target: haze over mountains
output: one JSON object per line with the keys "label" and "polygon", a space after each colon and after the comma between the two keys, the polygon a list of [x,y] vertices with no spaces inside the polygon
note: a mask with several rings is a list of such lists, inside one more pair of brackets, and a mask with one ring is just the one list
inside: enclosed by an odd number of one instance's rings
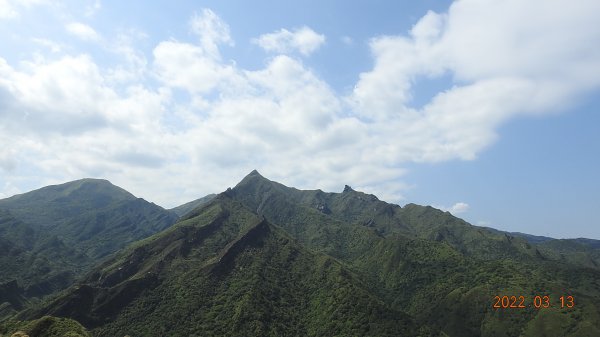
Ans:
{"label": "haze over mountains", "polygon": [[[341,193],[327,193],[320,190],[297,190],[267,179],[254,170],[234,187],[168,210],[138,198],[104,180],[86,179],[44,188],[0,201],[0,318],[0,334],[39,329],[39,325],[60,326],[76,335],[112,336],[283,336],[600,336],[600,242],[593,240],[555,240],[473,226],[447,212],[427,206],[390,204],[346,186]],[[495,296],[525,296],[525,309],[493,309]],[[550,296],[551,308],[534,308],[534,296]],[[560,296],[574,296],[576,305],[571,307],[560,306]],[[29,334],[44,336],[41,331]]]}

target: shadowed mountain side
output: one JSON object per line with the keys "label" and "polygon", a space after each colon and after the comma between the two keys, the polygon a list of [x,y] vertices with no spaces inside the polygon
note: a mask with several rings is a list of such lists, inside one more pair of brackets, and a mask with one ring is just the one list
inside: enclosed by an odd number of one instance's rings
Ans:
{"label": "shadowed mountain side", "polygon": [[226,195],[221,195],[197,211],[197,215],[183,221],[163,232],[133,245],[89,274],[82,284],[70,290],[37,313],[30,312],[22,317],[34,317],[44,314],[71,317],[94,329],[94,334],[100,336],[129,335],[189,335],[266,336],[297,335],[315,336],[332,335],[370,335],[375,336],[430,335],[429,328],[416,325],[408,315],[390,308],[366,290],[359,278],[331,257],[307,251],[286,234]]}
{"label": "shadowed mountain side", "polygon": [[[14,282],[13,292],[17,292],[20,296],[35,297],[50,293],[64,288],[71,284],[76,274],[80,272],[89,261],[86,255],[66,245],[63,241],[47,232],[44,228],[34,228],[14,218],[10,212],[4,210],[0,210],[0,265],[0,284]],[[7,300],[0,294],[0,303]],[[8,301],[14,305],[15,301]]]}
{"label": "shadowed mountain side", "polygon": [[[147,237],[172,225],[177,219],[176,215],[142,199],[138,198],[105,180],[91,179],[84,179],[59,185],[46,187],[9,198],[0,200],[0,271],[0,284],[16,280],[23,296],[28,299],[45,296],[68,287],[79,276],[107,256],[117,251],[130,243]],[[0,317],[11,311],[3,310]],[[0,305],[5,301],[0,297]]]}
{"label": "shadowed mountain side", "polygon": [[154,204],[139,198],[123,201],[106,208],[88,212],[66,220],[62,223],[52,228],[53,233],[60,233],[66,243],[86,252],[90,257],[96,261],[122,248],[128,244],[147,237],[163,230],[175,223],[177,219],[175,215]]}

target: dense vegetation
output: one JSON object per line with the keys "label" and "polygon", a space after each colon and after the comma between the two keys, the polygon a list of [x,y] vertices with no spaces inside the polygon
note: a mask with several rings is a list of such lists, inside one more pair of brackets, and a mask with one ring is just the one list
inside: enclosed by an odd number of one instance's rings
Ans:
{"label": "dense vegetation", "polygon": [[0,337],[6,336],[7,337],[91,337],[91,334],[79,323],[71,319],[51,317],[52,316],[45,316],[41,318],[31,321],[10,321],[0,326]]}
{"label": "dense vegetation", "polygon": [[[600,336],[600,291],[599,244],[593,240],[555,240],[473,226],[447,212],[412,204],[402,207],[384,202],[346,186],[341,194],[298,190],[267,180],[254,170],[233,189],[181,206],[177,212],[184,215],[177,224],[130,245],[91,270],[74,286],[42,303],[27,306],[10,324],[23,324],[46,315],[74,318],[96,336],[212,336],[502,336]],[[496,296],[523,296],[525,309],[493,309]],[[16,238],[30,227],[4,212],[5,232]],[[549,308],[534,308],[535,296],[548,296]],[[574,306],[561,305],[560,296],[573,296]],[[14,282],[5,284],[6,289],[17,286]],[[23,278],[36,277],[22,273]]]}
{"label": "dense vegetation", "polygon": [[299,245],[283,231],[255,215],[242,205],[222,195],[198,214],[157,235],[131,246],[116,258],[105,263],[88,276],[83,283],[38,312],[74,318],[91,328],[97,336],[114,336],[120,334],[139,336],[161,335],[268,336],[296,335],[301,336],[361,335],[368,336],[429,335],[430,331],[415,324],[408,315],[387,306],[378,298],[367,291],[361,281],[338,261],[325,255],[311,252]]}
{"label": "dense vegetation", "polygon": [[9,198],[0,200],[0,271],[0,318],[20,309],[28,302],[65,288],[72,284],[76,278],[106,257],[132,242],[147,237],[168,227],[178,219],[176,215],[142,199],[136,198],[128,192],[104,180],[84,179],[64,184],[51,186]]}

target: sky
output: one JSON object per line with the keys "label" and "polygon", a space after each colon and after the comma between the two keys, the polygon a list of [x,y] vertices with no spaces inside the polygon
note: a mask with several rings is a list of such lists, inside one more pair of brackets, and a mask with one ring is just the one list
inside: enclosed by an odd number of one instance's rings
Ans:
{"label": "sky", "polygon": [[585,237],[599,239],[600,179],[600,27],[597,23],[598,1],[535,0],[313,1],[160,1],[0,0],[0,198],[85,177],[103,178],[167,209],[234,185],[254,168],[268,178],[296,188],[341,192],[345,184],[401,206],[411,202],[439,207],[476,225],[559,238]]}

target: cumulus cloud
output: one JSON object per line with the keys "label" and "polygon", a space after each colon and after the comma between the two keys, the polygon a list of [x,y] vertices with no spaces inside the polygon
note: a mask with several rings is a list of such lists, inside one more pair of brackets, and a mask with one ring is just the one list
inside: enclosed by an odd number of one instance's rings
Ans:
{"label": "cumulus cloud", "polygon": [[225,82],[236,77],[238,74],[237,70],[231,65],[221,63],[213,58],[212,52],[207,53],[206,49],[201,46],[174,41],[163,41],[153,49],[154,62],[154,66],[156,73],[164,83],[171,87],[175,87],[185,89],[193,93],[207,93],[220,86]]}
{"label": "cumulus cloud", "polygon": [[100,40],[100,35],[90,26],[80,22],[72,22],[65,26],[67,32],[83,40],[88,41],[96,41]]}
{"label": "cumulus cloud", "polygon": [[252,42],[258,45],[266,51],[285,54],[294,51],[299,51],[303,56],[308,56],[317,50],[322,45],[325,43],[325,36],[317,33],[309,27],[304,26],[293,31],[293,32],[286,29],[281,29],[275,32],[262,35],[259,37],[252,40]]}
{"label": "cumulus cloud", "polygon": [[[538,2],[464,0],[453,3],[447,13],[441,14],[429,12],[417,22],[408,35],[376,37],[370,43],[375,63],[373,70],[362,73],[350,98],[357,113],[366,120],[395,126],[398,130],[397,137],[402,140],[396,148],[397,154],[413,161],[439,161],[453,158],[472,159],[483,149],[496,139],[495,130],[505,121],[518,115],[547,113],[568,105],[584,93],[597,88],[600,84],[600,49],[595,47],[600,36],[600,29],[595,28],[593,12],[600,10],[600,4],[590,1],[581,2],[581,6],[570,6],[562,1]],[[414,83],[448,74],[454,78],[454,85],[436,96],[421,109],[411,107]],[[420,141],[420,146],[410,146],[411,140]]]}
{"label": "cumulus cloud", "polygon": [[77,133],[92,128],[104,127],[110,118],[117,118],[117,112],[110,112],[109,105],[118,98],[114,90],[106,85],[100,70],[90,56],[86,55],[66,56],[51,62],[41,59],[35,61],[23,63],[26,67],[21,71],[13,69],[4,62],[5,66],[0,72],[5,76],[5,90],[9,92],[14,102],[12,108],[5,112],[6,124],[16,127],[26,125],[36,132],[49,133],[55,132],[68,133]]}
{"label": "cumulus cloud", "polygon": [[218,45],[223,44],[233,45],[233,41],[230,35],[229,25],[226,23],[210,9],[203,9],[200,14],[195,13],[189,23],[191,31],[198,36],[204,53],[214,58],[218,58],[219,56]]}
{"label": "cumulus cloud", "polygon": [[[237,65],[234,60],[222,60],[219,48],[233,44],[228,25],[210,9],[194,14],[188,24],[195,37],[193,41],[166,40],[155,43],[149,54],[126,40],[117,54],[127,68],[102,67],[91,54],[74,53],[11,63],[0,57],[0,178],[13,186],[27,177],[40,177],[38,184],[54,183],[86,176],[104,177],[142,197],[170,207],[232,185],[256,167],[266,176],[292,186],[340,191],[345,183],[374,194],[388,201],[398,201],[406,187],[402,180],[407,162],[435,162],[453,159],[473,159],[495,140],[498,126],[513,117],[528,114],[541,114],[567,106],[578,96],[600,88],[600,57],[597,45],[600,29],[595,23],[600,4],[589,0],[572,7],[561,1],[465,0],[453,3],[447,13],[428,12],[407,34],[374,37],[369,45],[375,65],[360,75],[353,91],[342,96],[291,51],[307,56],[323,44],[326,38],[306,27],[293,31],[282,30],[259,37],[254,42],[279,55],[269,57],[262,68],[249,70]],[[417,81],[449,75],[454,85],[437,94],[423,107],[412,107],[413,91]],[[447,209],[456,214],[467,211],[467,203],[459,203]]]}
{"label": "cumulus cloud", "polygon": [[454,215],[458,215],[464,213],[468,211],[470,207],[469,204],[463,202],[459,202],[449,207],[441,206],[436,206],[436,208],[449,212]]}

